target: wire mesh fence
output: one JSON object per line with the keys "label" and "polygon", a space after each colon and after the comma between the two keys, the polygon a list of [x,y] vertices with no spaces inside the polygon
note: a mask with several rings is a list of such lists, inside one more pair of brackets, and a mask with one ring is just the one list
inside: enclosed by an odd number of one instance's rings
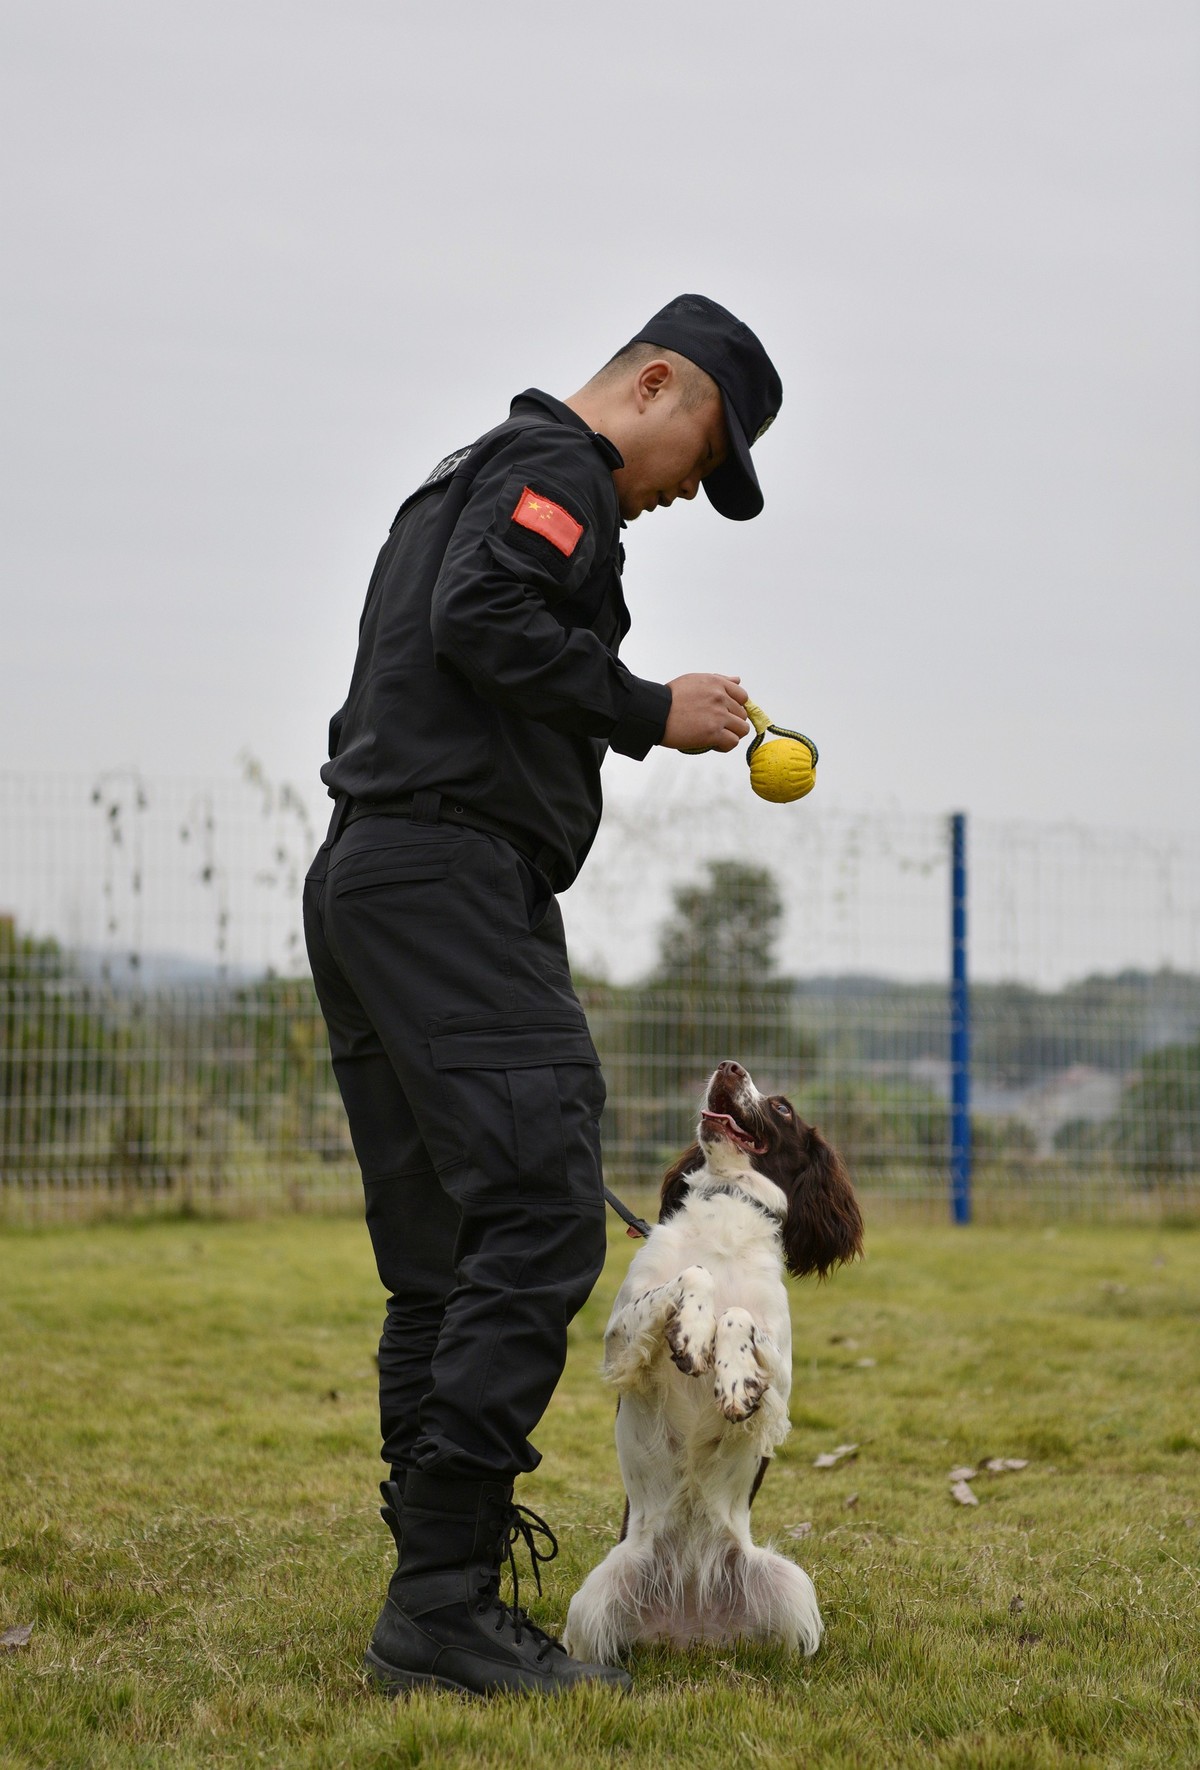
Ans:
{"label": "wire mesh fence", "polygon": [[[299,890],[325,807],[271,783],[249,757],[240,778],[216,783],[147,780],[127,771],[84,781],[0,776],[6,842],[0,866],[0,1222],[36,1222],[161,1211],[333,1210],[357,1205],[359,1181],[301,944]],[[950,1091],[948,831],[945,818],[763,805],[746,794],[696,798],[666,764],[651,767],[639,798],[617,798],[579,882],[562,900],[577,981],[604,1063],[610,1096],[603,1129],[608,1182],[646,1210],[656,1177],[691,1139],[702,1082],[718,1059],[736,1056],[765,1088],[787,1092],[847,1156],[870,1209],[947,1209]],[[1200,837],[971,822],[968,833],[973,1197],[976,1216],[1200,1216]]]}

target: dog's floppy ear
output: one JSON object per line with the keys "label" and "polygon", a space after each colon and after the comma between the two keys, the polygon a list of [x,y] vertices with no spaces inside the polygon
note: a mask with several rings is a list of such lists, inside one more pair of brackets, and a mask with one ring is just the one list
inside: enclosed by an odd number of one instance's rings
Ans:
{"label": "dog's floppy ear", "polygon": [[862,1252],[863,1223],[850,1177],[842,1160],[815,1128],[808,1128],[804,1159],[788,1187],[789,1208],[783,1231],[783,1254],[788,1269],[796,1278],[814,1272],[823,1278],[835,1266],[851,1261]]}
{"label": "dog's floppy ear", "polygon": [[683,1206],[687,1195],[686,1176],[704,1166],[705,1158],[698,1142],[691,1145],[666,1172],[663,1179],[660,1197],[659,1223],[664,1222]]}

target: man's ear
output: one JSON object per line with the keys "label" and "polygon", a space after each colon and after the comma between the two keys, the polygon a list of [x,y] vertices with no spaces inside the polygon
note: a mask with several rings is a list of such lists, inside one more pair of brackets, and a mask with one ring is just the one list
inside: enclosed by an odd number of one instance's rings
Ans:
{"label": "man's ear", "polygon": [[645,410],[671,382],[675,372],[672,365],[664,359],[654,359],[642,365],[637,374],[634,385],[635,399],[639,412]]}

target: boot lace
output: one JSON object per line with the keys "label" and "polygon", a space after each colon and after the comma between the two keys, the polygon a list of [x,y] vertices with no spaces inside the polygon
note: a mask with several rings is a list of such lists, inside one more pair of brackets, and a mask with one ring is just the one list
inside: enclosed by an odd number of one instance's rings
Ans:
{"label": "boot lace", "polygon": [[[519,1579],[515,1551],[516,1543],[523,1541],[528,1552],[538,1595],[542,1594],[540,1566],[557,1557],[559,1549],[556,1537],[543,1519],[527,1507],[511,1503],[505,1510],[498,1529],[493,1569],[478,1589],[481,1611],[494,1605],[498,1612],[495,1628],[498,1633],[507,1626],[512,1626],[515,1644],[520,1644],[526,1631],[539,1646],[536,1658],[543,1661],[552,1650],[566,1654],[561,1642],[534,1623],[519,1603]],[[498,1597],[505,1561],[509,1567],[512,1585],[512,1603],[507,1605]],[[540,1550],[534,1537],[541,1537],[549,1547]]]}

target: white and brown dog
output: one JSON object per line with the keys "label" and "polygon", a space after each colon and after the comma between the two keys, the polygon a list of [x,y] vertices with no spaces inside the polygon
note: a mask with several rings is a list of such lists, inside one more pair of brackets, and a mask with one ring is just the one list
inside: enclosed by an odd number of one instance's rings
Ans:
{"label": "white and brown dog", "polygon": [[605,1371],[619,1392],[615,1441],[628,1502],[621,1539],[571,1600],[563,1642],[576,1657],[610,1664],[632,1644],[761,1639],[815,1653],[823,1627],[810,1576],[792,1562],[750,1539],[750,1509],[773,1451],[787,1434],[791,1363],[790,1317],[784,1275],[824,1274],[861,1253],[862,1221],[850,1179],[839,1157],[782,1096],[762,1096],[740,1064],[724,1062],[710,1080],[696,1142],[666,1174],[659,1223],[632,1262],[606,1328]]}

